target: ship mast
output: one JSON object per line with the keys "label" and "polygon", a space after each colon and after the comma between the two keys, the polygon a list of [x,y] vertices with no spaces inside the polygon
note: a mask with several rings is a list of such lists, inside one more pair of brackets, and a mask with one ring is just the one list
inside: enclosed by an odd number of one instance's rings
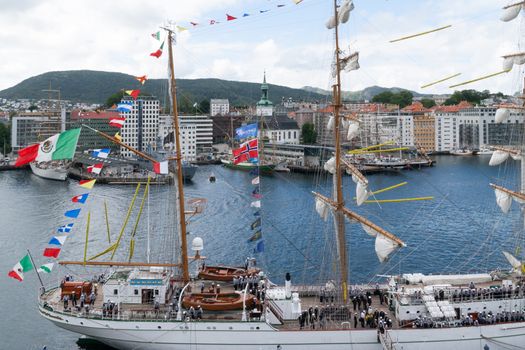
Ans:
{"label": "ship mast", "polygon": [[183,282],[186,283],[190,280],[189,275],[187,245],[186,235],[187,236],[185,212],[183,181],[182,158],[179,129],[179,123],[176,92],[176,83],[174,73],[174,68],[172,46],[172,41],[173,31],[167,28],[163,28],[168,32],[168,47],[169,59],[170,81],[170,88],[172,104],[173,122],[173,127],[175,136],[176,150],[177,175],[178,191],[178,204],[179,212],[181,247],[182,273]]}
{"label": "ship mast", "polygon": [[334,0],[335,34],[335,52],[336,74],[336,82],[333,86],[333,102],[335,145],[335,171],[333,179],[334,191],[333,198],[337,205],[334,213],[334,221],[337,240],[338,253],[340,266],[341,284],[343,301],[347,303],[348,283],[348,260],[346,246],[345,228],[344,213],[343,215],[344,202],[342,190],[341,147],[340,132],[341,124],[339,112],[341,107],[341,87],[340,68],[339,51],[338,22],[337,0]]}

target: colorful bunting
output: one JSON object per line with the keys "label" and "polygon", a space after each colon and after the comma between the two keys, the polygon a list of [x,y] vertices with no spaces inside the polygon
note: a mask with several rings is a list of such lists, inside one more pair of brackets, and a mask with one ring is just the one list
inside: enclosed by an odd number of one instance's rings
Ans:
{"label": "colorful bunting", "polygon": [[285,4],[278,4],[277,7],[280,8],[286,6]]}
{"label": "colorful bunting", "polygon": [[48,244],[51,245],[56,245],[61,246],[63,245],[67,238],[67,236],[53,236],[53,237],[49,242]]}
{"label": "colorful bunting", "polygon": [[232,16],[228,14],[226,14],[227,21],[237,20],[236,19],[238,18],[233,16]]}
{"label": "colorful bunting", "polygon": [[67,217],[72,218],[77,218],[79,216],[81,209],[75,209],[67,211],[63,214]]}
{"label": "colorful bunting", "polygon": [[115,132],[114,138],[121,142],[122,142],[122,137],[119,133],[118,131],[116,134]]}
{"label": "colorful bunting", "polygon": [[151,36],[155,39],[159,41],[160,41],[160,31],[155,32],[157,33],[152,33]]}
{"label": "colorful bunting", "polygon": [[87,189],[92,189],[96,181],[96,179],[91,179],[93,180],[80,180],[79,182],[79,186],[80,186]]}
{"label": "colorful bunting", "polygon": [[147,80],[147,76],[146,75],[142,75],[144,76],[139,76],[134,78],[139,81],[140,84],[144,85],[145,81]]}
{"label": "colorful bunting", "polygon": [[140,90],[125,90],[125,93],[129,95],[134,99],[136,100],[140,93]]}
{"label": "colorful bunting", "polygon": [[161,54],[162,55],[164,43],[163,41],[159,49],[156,51],[150,54],[150,56],[157,57],[155,58],[160,58]]}
{"label": "colorful bunting", "polygon": [[250,170],[249,174],[252,175],[259,175],[259,169],[257,168],[253,168],[255,169]]}
{"label": "colorful bunting", "polygon": [[164,161],[160,162],[155,162],[153,166],[154,170],[155,173],[160,174],[167,174],[169,173],[168,166],[168,161]]}
{"label": "colorful bunting", "polygon": [[113,127],[122,128],[125,122],[126,118],[124,117],[113,117],[115,118],[111,118],[109,122],[109,125]]}
{"label": "colorful bunting", "polygon": [[260,211],[259,210],[255,212],[252,214],[255,216],[260,216]]}
{"label": "colorful bunting", "polygon": [[243,17],[247,17],[251,15],[247,13],[246,13],[245,13],[241,16]]}
{"label": "colorful bunting", "polygon": [[210,25],[215,25],[213,24],[220,23],[215,21],[216,20],[210,20]]}
{"label": "colorful bunting", "polygon": [[72,229],[74,225],[73,223],[71,223],[58,227],[57,232],[62,233],[69,233]]}
{"label": "colorful bunting", "polygon": [[256,231],[248,240],[248,242],[253,242],[258,240],[262,238],[262,233],[259,229],[259,231]]}
{"label": "colorful bunting", "polygon": [[258,176],[251,180],[252,185],[259,185],[260,183],[260,177]]}
{"label": "colorful bunting", "polygon": [[87,167],[87,172],[89,173],[100,174],[101,171],[104,165],[103,163],[98,163]]}
{"label": "colorful bunting", "polygon": [[176,26],[177,30],[180,32],[186,31],[189,29],[181,26]]}
{"label": "colorful bunting", "polygon": [[18,280],[21,282],[24,278],[23,273],[31,270],[34,268],[28,253],[13,267],[13,269],[12,270],[8,272],[8,276]]}
{"label": "colorful bunting", "polygon": [[195,22],[191,22],[189,23],[193,26],[197,26],[199,24]]}
{"label": "colorful bunting", "polygon": [[259,200],[251,202],[250,207],[259,208],[261,207],[261,202],[262,201]]}
{"label": "colorful bunting", "polygon": [[117,106],[117,111],[122,112],[131,112],[133,107],[133,101],[125,100],[126,101],[121,101]]}
{"label": "colorful bunting", "polygon": [[251,228],[252,230],[260,226],[261,226],[261,219],[260,217],[254,221],[251,225]]}
{"label": "colorful bunting", "polygon": [[61,248],[46,248],[44,251],[43,256],[48,257],[54,258],[58,258],[59,254],[60,254]]}
{"label": "colorful bunting", "polygon": [[37,271],[39,272],[46,273],[51,273],[52,269],[53,269],[54,263],[47,263],[40,266]]}
{"label": "colorful bunting", "polygon": [[92,152],[92,156],[95,157],[106,159],[109,155],[111,150],[108,148],[104,148],[106,149],[94,149]]}
{"label": "colorful bunting", "polygon": [[[86,193],[84,194],[78,195],[72,198],[71,200],[72,202],[84,204],[86,201],[89,195],[90,194]],[[72,226],[74,225],[72,224],[68,224]]]}
{"label": "colorful bunting", "polygon": [[234,158],[234,164],[236,164],[250,160],[258,159],[258,139],[253,139],[241,145],[241,147],[232,151]]}
{"label": "colorful bunting", "polygon": [[259,11],[261,14],[264,13],[271,11],[269,9],[267,10],[261,10]]}

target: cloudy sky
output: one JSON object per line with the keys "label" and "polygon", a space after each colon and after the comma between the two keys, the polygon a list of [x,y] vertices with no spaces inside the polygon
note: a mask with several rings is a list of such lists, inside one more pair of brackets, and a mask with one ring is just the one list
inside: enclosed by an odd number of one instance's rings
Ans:
{"label": "cloudy sky", "polygon": [[[1,9],[0,16],[0,90],[12,86],[29,77],[49,71],[86,69],[122,72],[134,75],[146,74],[152,78],[166,77],[166,54],[158,60],[148,55],[160,46],[150,35],[168,20],[191,29],[178,34],[175,56],[176,74],[182,78],[215,78],[259,82],[265,69],[270,83],[294,87],[313,86],[328,89],[331,84],[330,65],[334,34],[324,27],[332,9],[331,0],[305,0],[297,6],[292,0],[130,0],[123,1],[85,0],[0,0]],[[341,46],[360,51],[361,70],[344,75],[343,90],[356,90],[373,85],[402,87],[426,93],[450,93],[449,85],[501,70],[501,55],[520,51],[519,34],[524,24],[522,17],[508,23],[499,21],[501,9],[508,1],[502,0],[354,0],[355,8],[348,23],[342,27]],[[464,87],[512,93],[520,88],[519,71],[515,68],[513,72]],[[392,39],[444,26],[453,25],[450,29],[397,43],[388,43]],[[422,90],[419,86],[456,73],[463,73],[459,78]],[[226,13],[240,18],[226,23]],[[200,24],[192,29],[190,20]],[[211,19],[222,23],[209,25]]]}

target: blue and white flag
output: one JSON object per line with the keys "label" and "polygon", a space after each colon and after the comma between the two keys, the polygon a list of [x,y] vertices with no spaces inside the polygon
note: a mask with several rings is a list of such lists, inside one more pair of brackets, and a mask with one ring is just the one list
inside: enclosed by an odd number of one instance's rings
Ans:
{"label": "blue and white flag", "polygon": [[235,138],[239,140],[250,138],[254,138],[257,137],[258,130],[258,126],[257,123],[253,123],[255,124],[249,124],[236,129],[236,134]]}
{"label": "blue and white flag", "polygon": [[72,218],[77,218],[79,216],[81,209],[75,209],[67,211],[66,211],[64,215],[67,217]]}
{"label": "blue and white flag", "polygon": [[110,153],[111,149],[107,148],[108,149],[94,149],[92,152],[92,156],[100,158],[104,158],[104,159],[108,157]]}
{"label": "blue and white flag", "polygon": [[121,101],[121,103],[118,103],[117,107],[117,111],[122,112],[131,112],[132,110],[133,105],[133,101]]}
{"label": "blue and white flag", "polygon": [[69,233],[71,231],[74,224],[72,223],[71,223],[58,227],[57,231],[60,233]]}
{"label": "blue and white flag", "polygon": [[62,246],[66,240],[67,238],[67,236],[54,236],[49,242],[48,244],[51,245],[55,245]]}

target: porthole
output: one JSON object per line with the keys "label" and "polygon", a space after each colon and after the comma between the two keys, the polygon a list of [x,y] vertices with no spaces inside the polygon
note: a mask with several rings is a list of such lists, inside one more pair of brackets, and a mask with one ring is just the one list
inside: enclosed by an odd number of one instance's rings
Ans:
{"label": "porthole", "polygon": [[256,329],[259,330],[261,328],[257,326]]}
{"label": "porthole", "polygon": [[410,312],[411,311],[406,311],[406,314],[409,314]]}
{"label": "porthole", "polygon": [[158,329],[161,329],[161,326],[158,326]]}
{"label": "porthole", "polygon": [[85,323],[81,322],[79,323],[82,325]]}
{"label": "porthole", "polygon": [[230,326],[229,329],[232,330],[234,328]]}
{"label": "porthole", "polygon": [[136,329],[139,329],[139,326],[137,324]]}
{"label": "porthole", "polygon": [[66,320],[66,323],[70,323],[69,322],[66,318],[65,322]]}

